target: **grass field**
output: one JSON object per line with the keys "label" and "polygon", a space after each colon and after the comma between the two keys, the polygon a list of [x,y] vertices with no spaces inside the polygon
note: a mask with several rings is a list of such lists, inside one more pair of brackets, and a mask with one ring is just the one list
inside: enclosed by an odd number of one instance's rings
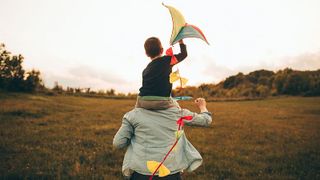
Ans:
{"label": "grass field", "polygon": [[[112,139],[120,125],[123,114],[132,109],[135,104],[135,100],[118,100],[64,96],[40,96],[21,94],[0,95],[0,178],[61,179],[71,178],[92,179],[122,179],[121,168],[124,150],[113,150],[112,145]],[[195,172],[182,174],[184,179],[320,179],[320,97],[303,98],[299,97],[281,97],[283,98],[254,101],[222,102],[208,102],[208,109],[214,113],[214,122],[210,128],[186,127],[187,137],[203,156],[204,162]],[[181,106],[195,111],[196,107],[190,102],[182,102]]]}

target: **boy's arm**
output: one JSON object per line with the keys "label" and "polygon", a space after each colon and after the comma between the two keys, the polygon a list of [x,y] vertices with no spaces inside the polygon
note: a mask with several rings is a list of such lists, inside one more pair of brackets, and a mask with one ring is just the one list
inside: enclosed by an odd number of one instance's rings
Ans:
{"label": "boy's arm", "polygon": [[179,42],[180,48],[180,52],[179,54],[175,54],[175,58],[176,57],[178,61],[177,63],[179,63],[184,60],[187,56],[187,51],[186,46],[183,41],[184,40],[180,40]]}
{"label": "boy's arm", "polygon": [[122,122],[122,124],[118,131],[114,137],[113,142],[113,146],[118,149],[127,147],[130,143],[131,137],[133,136],[133,132],[134,130],[132,125],[130,124],[129,119],[128,113],[124,115]]}

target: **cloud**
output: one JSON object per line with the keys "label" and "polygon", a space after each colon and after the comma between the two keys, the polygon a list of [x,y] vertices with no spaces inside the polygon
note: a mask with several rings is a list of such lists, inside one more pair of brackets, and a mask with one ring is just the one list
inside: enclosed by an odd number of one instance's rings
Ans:
{"label": "cloud", "polygon": [[227,67],[222,65],[219,65],[213,61],[207,61],[210,62],[206,64],[205,67],[207,67],[203,70],[203,74],[205,74],[207,76],[211,76],[212,79],[214,83],[217,83],[229,76],[236,74],[238,71]]}
{"label": "cloud", "polygon": [[320,50],[319,52],[309,53],[305,53],[297,56],[287,57],[283,57],[276,60],[270,61],[268,62],[264,61],[257,65],[253,65],[241,66],[234,68],[233,69],[226,66],[220,65],[216,63],[212,57],[207,57],[207,63],[203,65],[206,67],[203,72],[206,76],[210,76],[216,84],[217,83],[232,75],[235,75],[240,72],[246,74],[253,71],[262,69],[276,71],[286,68],[290,68],[296,70],[316,70],[320,69]]}
{"label": "cloud", "polygon": [[72,76],[83,79],[89,79],[100,80],[106,83],[115,84],[122,83],[126,83],[126,80],[119,77],[116,73],[105,70],[100,70],[93,68],[89,66],[78,66],[69,69],[69,72]]}
{"label": "cloud", "polygon": [[47,87],[52,88],[55,82],[57,82],[65,88],[68,87],[74,87],[89,88],[89,87],[93,90],[101,90],[112,89],[110,88],[116,89],[116,92],[137,92],[140,84],[133,82],[127,81],[119,76],[118,74],[110,71],[104,70],[100,70],[96,68],[93,68],[89,66],[79,65],[81,66],[72,67],[58,73],[57,71],[53,72],[52,71],[48,72],[48,71],[44,73],[44,82]]}
{"label": "cloud", "polygon": [[320,69],[320,51],[313,53],[305,53],[295,57],[286,57],[282,59],[282,67],[289,67],[293,69],[302,70],[315,70]]}

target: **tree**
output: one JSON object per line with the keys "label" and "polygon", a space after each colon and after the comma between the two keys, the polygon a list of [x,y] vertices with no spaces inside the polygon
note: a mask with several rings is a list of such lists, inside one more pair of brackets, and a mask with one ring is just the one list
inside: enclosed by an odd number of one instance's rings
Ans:
{"label": "tree", "polygon": [[4,43],[0,44],[0,89],[6,90],[9,91],[21,92],[22,91],[33,92],[39,89],[40,88],[44,88],[44,86],[40,77],[40,72],[35,70],[33,70],[29,72],[25,72],[22,65],[24,58],[21,54],[17,55],[13,55],[8,51],[5,48],[5,47]]}
{"label": "tree", "polygon": [[10,53],[5,50],[5,46],[2,42],[0,45],[0,89],[6,89],[7,84],[5,75],[4,71],[5,69],[5,65],[6,59],[9,59],[10,57]]}
{"label": "tree", "polygon": [[108,96],[114,96],[115,94],[115,90],[113,89],[109,89],[111,90],[107,90],[106,93]]}
{"label": "tree", "polygon": [[304,74],[299,72],[296,72],[289,74],[287,77],[283,87],[283,91],[285,94],[296,95],[304,93],[302,92],[307,92],[309,89],[309,81],[308,77]]}
{"label": "tree", "polygon": [[22,91],[23,89],[24,74],[25,72],[22,66],[23,59],[24,59],[22,55],[20,55],[16,56],[16,55],[12,56],[11,53],[5,50],[5,45],[1,43],[0,48],[0,88],[3,89],[11,91]]}
{"label": "tree", "polygon": [[224,80],[223,87],[226,89],[230,89],[234,87],[235,87],[243,82],[244,82],[244,77],[243,73],[238,73],[237,75],[228,77],[225,81]]}
{"label": "tree", "polygon": [[59,82],[55,82],[55,84],[53,88],[51,89],[54,91],[58,93],[62,93],[63,91],[63,87],[62,86],[57,83]]}
{"label": "tree", "polygon": [[68,94],[74,94],[74,88],[70,87],[67,87],[67,90],[66,90]]}
{"label": "tree", "polygon": [[304,95],[311,96],[319,96],[320,94],[320,70],[316,71],[314,71],[309,73],[309,91]]}
{"label": "tree", "polygon": [[273,82],[274,86],[279,94],[282,94],[284,91],[284,84],[286,80],[287,76],[287,74],[285,72],[281,71],[280,71],[276,73],[275,78]]}
{"label": "tree", "polygon": [[274,74],[274,72],[272,71],[270,71],[262,69],[263,70],[260,70],[254,71],[248,74],[247,77],[249,81],[255,84],[266,83],[262,85],[267,85],[268,81]]}
{"label": "tree", "polygon": [[267,97],[269,94],[270,90],[267,86],[263,85],[258,85],[256,89],[256,91],[259,97]]}
{"label": "tree", "polygon": [[25,82],[25,88],[24,86],[25,91],[30,92],[34,92],[39,90],[44,89],[44,85],[42,79],[40,77],[40,71],[34,70],[35,69],[31,70],[33,71],[27,72],[27,76]]}

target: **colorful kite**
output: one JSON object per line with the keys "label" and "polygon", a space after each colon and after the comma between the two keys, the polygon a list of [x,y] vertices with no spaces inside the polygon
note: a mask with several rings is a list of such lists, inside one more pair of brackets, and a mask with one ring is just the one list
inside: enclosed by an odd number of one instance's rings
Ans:
{"label": "colorful kite", "polygon": [[[183,16],[178,10],[171,6],[165,5],[163,2],[162,5],[169,9],[172,18],[173,26],[172,32],[170,40],[170,45],[172,46],[179,41],[185,38],[190,38],[190,37],[202,39],[204,41],[208,44],[209,44],[206,38],[202,32],[199,28],[193,25],[187,24]],[[176,72],[172,72],[170,75],[170,83],[172,83],[178,80],[180,80],[180,88],[181,88],[187,83],[188,79],[181,77],[178,70]],[[166,55],[171,56],[171,61],[170,65],[174,65],[178,63],[177,59],[176,58],[173,53],[172,47],[171,47],[166,51]]]}
{"label": "colorful kite", "polygon": [[207,43],[208,45],[209,43],[201,30],[197,27],[193,25],[187,24],[183,16],[178,10],[171,6],[166,5],[162,3],[163,5],[169,9],[170,13],[172,18],[173,26],[172,32],[170,40],[170,45],[174,45],[175,44],[180,40],[184,39],[185,38],[197,38],[201,39]]}

